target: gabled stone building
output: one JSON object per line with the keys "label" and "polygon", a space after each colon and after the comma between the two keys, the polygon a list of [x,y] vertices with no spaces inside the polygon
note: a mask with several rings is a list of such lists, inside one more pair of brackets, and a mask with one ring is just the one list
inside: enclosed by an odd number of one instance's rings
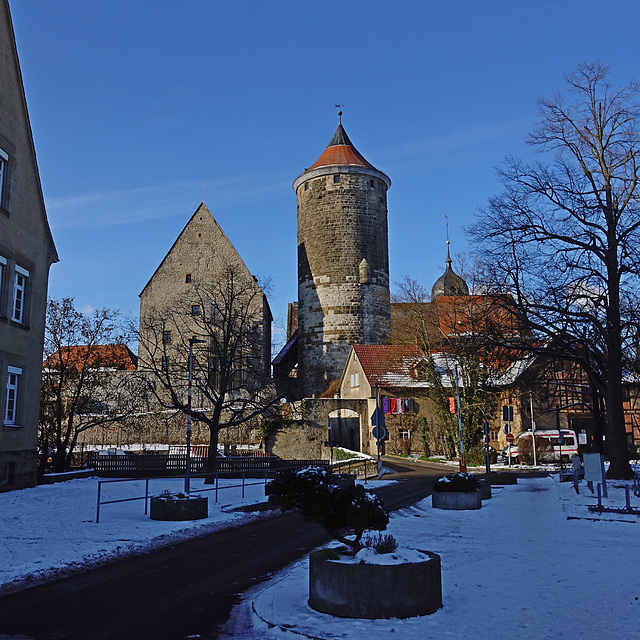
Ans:
{"label": "gabled stone building", "polygon": [[[251,336],[247,341],[247,349],[252,360],[252,369],[263,379],[270,378],[271,364],[271,328],[272,316],[266,295],[206,206],[202,202],[192,216],[140,294],[139,368],[160,371],[175,371],[184,378],[189,339],[213,335],[210,326],[203,332],[203,327],[227,320],[230,314],[244,313],[244,320],[249,323]],[[211,362],[211,375],[215,375],[215,362]]]}
{"label": "gabled stone building", "polygon": [[0,0],[0,406],[2,421],[0,425],[0,491],[35,485],[37,476],[37,440],[44,332],[49,268],[58,258],[46,216],[33,141],[9,8],[7,0]]}

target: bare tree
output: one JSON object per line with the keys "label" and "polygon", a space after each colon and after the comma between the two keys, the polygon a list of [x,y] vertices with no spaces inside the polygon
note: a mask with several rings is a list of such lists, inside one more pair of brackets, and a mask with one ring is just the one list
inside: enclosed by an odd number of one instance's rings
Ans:
{"label": "bare tree", "polygon": [[496,413],[500,391],[495,386],[497,372],[504,366],[504,356],[492,338],[496,319],[494,311],[497,307],[492,297],[480,296],[445,296],[440,304],[437,300],[430,300],[430,293],[415,280],[406,276],[398,286],[398,292],[394,297],[394,342],[415,346],[424,360],[419,373],[429,384],[428,394],[433,403],[433,410],[443,438],[446,456],[452,457],[459,448],[458,421],[455,407],[451,401],[456,395],[456,373],[461,395],[461,418],[465,452],[479,443],[483,421],[491,419]]}
{"label": "bare tree", "polygon": [[613,478],[631,478],[623,411],[624,350],[632,351],[637,315],[625,315],[637,307],[640,258],[639,124],[638,83],[613,88],[608,79],[610,69],[598,63],[584,63],[566,79],[570,95],[539,100],[540,122],[527,141],[539,152],[552,154],[548,164],[540,162],[528,164],[511,157],[501,172],[505,192],[491,199],[471,231],[474,238],[481,243],[485,261],[493,266],[493,283],[510,291],[540,341],[552,346],[554,353],[573,359],[586,369],[592,385],[606,400],[608,454],[611,462],[608,475]]}
{"label": "bare tree", "polygon": [[39,429],[40,446],[44,456],[51,449],[54,472],[68,471],[79,434],[89,429],[125,423],[144,408],[144,388],[130,374],[135,358],[119,335],[119,313],[103,308],[85,315],[76,309],[73,298],[50,299],[47,306],[45,336],[45,344],[41,400],[41,415]]}
{"label": "bare tree", "polygon": [[[218,278],[205,284],[194,284],[188,299],[177,298],[167,307],[147,310],[140,320],[139,339],[140,368],[161,408],[177,411],[205,424],[209,428],[210,438],[208,470],[215,470],[218,439],[220,430],[258,420],[279,404],[270,376],[270,327],[271,317],[263,290],[254,279],[237,267],[229,266],[221,271]],[[193,394],[190,408],[188,399],[188,371],[190,350],[192,354]]]}

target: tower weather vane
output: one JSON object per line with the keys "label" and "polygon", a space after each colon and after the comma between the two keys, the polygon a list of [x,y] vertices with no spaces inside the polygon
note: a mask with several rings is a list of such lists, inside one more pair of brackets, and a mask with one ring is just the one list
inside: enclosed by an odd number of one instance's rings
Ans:
{"label": "tower weather vane", "polygon": [[[340,104],[334,104],[335,108],[341,109],[341,108],[345,106]],[[341,125],[341,120],[342,112],[341,110],[338,111],[339,121]]]}

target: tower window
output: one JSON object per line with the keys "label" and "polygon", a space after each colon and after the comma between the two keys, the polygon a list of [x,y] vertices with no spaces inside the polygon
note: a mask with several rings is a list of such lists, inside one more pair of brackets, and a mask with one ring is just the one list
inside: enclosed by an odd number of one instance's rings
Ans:
{"label": "tower window", "polygon": [[191,313],[193,316],[197,316],[200,315],[200,305],[192,305],[191,309]]}
{"label": "tower window", "polygon": [[340,183],[341,181],[341,176],[338,174],[337,174],[333,176],[333,180],[334,184],[336,183]]}
{"label": "tower window", "polygon": [[163,332],[163,337],[162,339],[163,343],[167,344],[171,343],[171,337],[172,339],[171,330],[166,330],[164,331]]}
{"label": "tower window", "polygon": [[308,191],[309,189],[309,182],[305,182],[304,187],[304,191]]}
{"label": "tower window", "polygon": [[190,273],[187,273],[185,277],[185,283],[191,283],[192,279],[192,277]]}

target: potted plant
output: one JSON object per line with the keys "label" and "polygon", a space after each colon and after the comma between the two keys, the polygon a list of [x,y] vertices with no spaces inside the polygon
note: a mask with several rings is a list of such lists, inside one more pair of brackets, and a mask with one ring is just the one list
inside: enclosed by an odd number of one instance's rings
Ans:
{"label": "potted plant", "polygon": [[309,605],[318,611],[345,617],[377,618],[406,617],[431,613],[442,607],[440,556],[430,552],[399,549],[392,535],[377,533],[386,530],[389,518],[379,497],[367,491],[360,485],[341,487],[332,483],[331,473],[322,467],[308,467],[299,471],[287,471],[278,475],[265,489],[270,502],[284,510],[296,510],[306,519],[318,523],[336,540],[345,546],[320,550],[310,554],[309,592]]}
{"label": "potted plant", "polygon": [[481,508],[482,504],[480,492],[480,484],[478,479],[475,475],[466,473],[455,473],[439,478],[434,485],[432,497],[432,504],[433,508],[460,510],[475,509]]}
{"label": "potted plant", "polygon": [[150,518],[155,520],[168,521],[186,521],[190,520],[203,519],[208,517],[208,498],[195,494],[190,494],[182,492],[174,493],[168,490],[164,490],[160,495],[151,498]]}

